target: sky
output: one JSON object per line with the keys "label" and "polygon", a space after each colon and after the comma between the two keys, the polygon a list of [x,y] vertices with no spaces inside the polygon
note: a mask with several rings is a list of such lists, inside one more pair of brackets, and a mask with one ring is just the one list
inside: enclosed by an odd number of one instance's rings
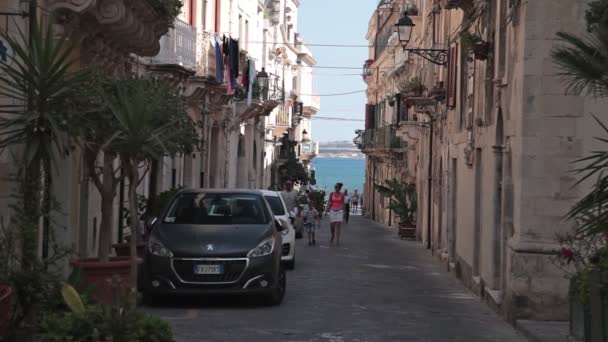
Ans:
{"label": "sky", "polygon": [[[298,30],[301,34],[305,44],[344,44],[367,45],[365,38],[369,20],[377,4],[377,0],[300,0]],[[330,66],[355,67],[359,69],[336,69],[314,68],[315,94],[323,95],[365,90],[366,86],[361,77],[363,62],[368,59],[368,49],[364,47],[351,48],[310,46],[318,66]],[[340,96],[321,96],[321,108],[316,116],[350,118],[364,120],[366,97],[364,91],[355,94]],[[364,128],[364,122],[332,121],[327,120],[313,119],[312,139],[321,142],[341,140],[352,140],[355,136],[354,130]]]}

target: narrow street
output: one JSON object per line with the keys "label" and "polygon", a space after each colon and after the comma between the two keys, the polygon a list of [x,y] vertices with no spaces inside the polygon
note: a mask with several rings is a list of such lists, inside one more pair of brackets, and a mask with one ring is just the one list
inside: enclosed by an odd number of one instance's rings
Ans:
{"label": "narrow street", "polygon": [[336,342],[367,341],[498,341],[502,342],[525,341],[514,330],[482,303],[452,276],[444,271],[436,260],[419,243],[400,240],[394,231],[356,215],[346,227],[342,247],[328,247],[328,223],[324,221],[316,247],[307,247],[305,239],[298,240],[296,270],[288,273],[288,286],[286,298],[280,307],[265,307],[245,298],[223,298],[205,299],[182,298],[169,300],[162,307],[145,309],[162,317],[172,324],[177,342],[244,341],[248,342],[263,341],[332,341]]}

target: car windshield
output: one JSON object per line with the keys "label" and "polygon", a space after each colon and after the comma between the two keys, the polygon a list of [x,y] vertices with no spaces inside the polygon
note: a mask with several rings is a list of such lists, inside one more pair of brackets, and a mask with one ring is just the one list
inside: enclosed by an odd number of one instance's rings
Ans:
{"label": "car windshield", "polygon": [[268,222],[266,211],[264,211],[261,198],[255,195],[241,194],[193,193],[181,195],[175,199],[163,221],[166,223],[208,225],[249,225],[264,224]]}
{"label": "car windshield", "polygon": [[278,196],[265,196],[265,198],[269,205],[272,211],[273,215],[278,216],[286,215],[285,214],[285,210],[283,204],[281,200]]}

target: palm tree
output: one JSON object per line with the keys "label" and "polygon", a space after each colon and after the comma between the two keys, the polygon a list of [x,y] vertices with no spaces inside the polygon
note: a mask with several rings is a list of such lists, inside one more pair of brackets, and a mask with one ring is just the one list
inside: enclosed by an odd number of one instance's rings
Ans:
{"label": "palm tree", "polygon": [[87,78],[88,72],[78,67],[74,52],[78,45],[77,41],[65,35],[55,36],[50,22],[44,29],[36,25],[28,37],[21,29],[15,37],[2,32],[2,38],[7,42],[14,54],[12,58],[0,61],[0,95],[8,100],[0,104],[0,150],[18,148],[17,161],[19,168],[17,172],[18,181],[28,185],[23,194],[25,206],[23,217],[30,221],[22,223],[30,228],[29,234],[22,239],[23,258],[26,266],[28,258],[35,258],[39,241],[37,231],[38,220],[50,211],[51,201],[50,188],[52,168],[58,158],[65,156],[71,144],[71,121],[78,113],[79,109],[74,104],[74,94]]}
{"label": "palm tree", "polygon": [[[565,84],[567,93],[577,95],[586,95],[601,98],[608,98],[608,22],[605,18],[608,13],[608,0],[597,0],[591,3],[586,15],[589,32],[581,36],[560,32],[557,35],[562,44],[551,52],[554,61],[560,70],[560,75]],[[608,173],[608,148],[604,148],[592,152],[590,156],[574,161],[583,165],[576,170],[581,176],[577,184],[597,175],[597,181],[590,192],[579,201],[575,205],[567,215],[569,219],[575,220],[578,224],[577,231],[583,236],[589,236],[608,231],[608,213],[605,209],[608,205]],[[594,118],[608,137],[608,128],[599,118]],[[603,144],[608,143],[608,139],[597,137],[597,141]]]}
{"label": "palm tree", "polygon": [[[118,124],[118,129],[107,143],[112,145],[118,154],[129,181],[129,207],[131,213],[138,213],[137,188],[140,177],[140,169],[143,164],[153,159],[161,159],[164,155],[182,152],[190,152],[196,141],[193,123],[186,113],[178,108],[175,115],[167,116],[165,105],[167,98],[171,97],[172,90],[169,86],[157,81],[138,78],[131,78],[116,82],[114,94],[104,93],[104,98]],[[130,238],[131,270],[130,277],[133,294],[137,283],[137,256],[136,252],[137,240],[140,230],[138,217],[132,217],[130,221],[131,239]]]}

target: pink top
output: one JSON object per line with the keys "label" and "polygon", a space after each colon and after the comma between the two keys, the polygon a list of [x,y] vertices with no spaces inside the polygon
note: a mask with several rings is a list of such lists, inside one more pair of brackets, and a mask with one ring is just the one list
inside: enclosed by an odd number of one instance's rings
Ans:
{"label": "pink top", "polygon": [[345,196],[344,193],[338,192],[339,193],[332,192],[330,195],[330,200],[329,198],[330,204],[330,209],[335,210],[342,210],[344,207],[344,200]]}

